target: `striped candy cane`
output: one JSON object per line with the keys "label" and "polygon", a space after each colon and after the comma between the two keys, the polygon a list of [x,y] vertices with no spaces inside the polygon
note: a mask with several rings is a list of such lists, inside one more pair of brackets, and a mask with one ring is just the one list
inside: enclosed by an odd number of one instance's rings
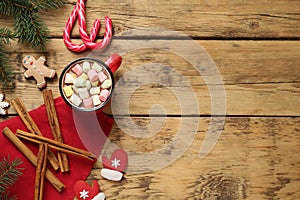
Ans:
{"label": "striped candy cane", "polygon": [[[93,28],[92,28],[90,36],[87,33],[86,29],[85,10],[85,0],[78,0],[78,1],[73,10],[66,24],[66,27],[63,36],[65,45],[66,45],[69,50],[76,52],[81,52],[87,49],[87,48],[91,49],[95,49],[96,48],[101,49],[107,46],[109,43],[111,39],[112,35],[112,22],[110,18],[106,16],[105,19],[105,31],[103,40],[97,43],[94,43],[100,29],[101,21],[98,19],[95,20]],[[81,38],[84,42],[81,44],[75,44],[71,42],[70,35],[77,18],[78,18],[79,30]]]}
{"label": "striped candy cane", "polygon": [[70,35],[70,34],[75,23],[77,18],[77,12],[79,8],[79,6],[80,5],[76,4],[70,16],[70,17],[67,22],[66,25],[63,36],[64,42],[68,49],[75,52],[81,52],[87,49],[86,45],[84,44],[78,44],[78,45],[71,42]]}

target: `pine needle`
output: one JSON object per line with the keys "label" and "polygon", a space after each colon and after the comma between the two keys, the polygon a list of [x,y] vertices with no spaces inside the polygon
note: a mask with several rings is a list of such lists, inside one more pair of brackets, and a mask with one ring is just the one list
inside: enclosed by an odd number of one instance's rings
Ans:
{"label": "pine needle", "polygon": [[10,64],[9,65],[9,60],[8,55],[7,55],[3,46],[3,45],[0,44],[0,82],[4,87],[8,87],[9,86],[13,83],[12,72],[12,68]]}
{"label": "pine needle", "polygon": [[40,50],[45,50],[46,42],[47,44],[48,33],[48,29],[40,19],[39,15],[36,13],[28,11],[24,11],[24,12],[17,16],[16,19],[15,27],[14,27],[16,34],[17,32],[16,37],[19,38],[19,42],[23,43],[27,44],[25,43],[31,44],[32,48]]}
{"label": "pine needle", "polygon": [[9,44],[11,39],[12,41],[15,37],[15,35],[9,28],[5,27],[4,28],[0,28],[0,44]]}
{"label": "pine needle", "polygon": [[21,168],[18,168],[18,166],[23,162],[19,159],[16,159],[12,161],[11,162],[9,156],[6,160],[6,158],[2,158],[2,159],[0,162],[0,199],[2,200],[2,199],[6,200],[7,199],[11,199],[9,200],[15,199],[15,196],[11,197],[9,197],[9,193],[5,190],[7,190],[9,186],[13,185],[19,177],[20,176],[22,175]]}
{"label": "pine needle", "polygon": [[13,1],[7,0],[1,0],[0,3],[0,13],[2,13],[4,15],[12,17],[15,16],[16,12],[20,11],[19,10],[18,6],[15,5]]}
{"label": "pine needle", "polygon": [[39,10],[48,11],[50,10],[59,8],[64,6],[64,0],[30,0],[31,3],[34,8],[35,9]]}

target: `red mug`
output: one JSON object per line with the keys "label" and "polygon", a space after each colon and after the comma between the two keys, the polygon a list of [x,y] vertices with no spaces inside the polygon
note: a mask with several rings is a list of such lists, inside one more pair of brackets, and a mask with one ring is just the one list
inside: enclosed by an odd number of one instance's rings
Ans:
{"label": "red mug", "polygon": [[[121,56],[117,54],[113,54],[111,57],[104,62],[100,60],[94,58],[90,58],[86,57],[77,59],[69,63],[62,72],[62,73],[59,80],[59,87],[60,93],[63,99],[66,103],[67,104],[73,108],[80,111],[94,111],[98,110],[103,109],[104,106],[107,105],[111,98],[113,92],[114,86],[114,79],[113,74],[120,66],[122,62],[122,58]],[[76,105],[70,100],[70,96],[67,95],[65,89],[64,91],[64,87],[69,86],[75,86],[71,83],[65,83],[66,74],[70,72],[72,68],[78,64],[82,64],[83,62],[87,62],[92,63],[96,63],[100,66],[102,67],[102,71],[107,77],[107,78],[111,80],[111,85],[109,89],[109,96],[102,102],[98,105],[91,107],[84,107],[82,102],[78,105]],[[73,90],[74,94],[77,92]],[[100,86],[99,84],[98,87]]]}

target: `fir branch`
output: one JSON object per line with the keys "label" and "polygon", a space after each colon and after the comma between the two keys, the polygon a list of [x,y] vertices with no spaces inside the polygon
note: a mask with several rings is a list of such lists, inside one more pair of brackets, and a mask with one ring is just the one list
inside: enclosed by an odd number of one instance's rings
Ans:
{"label": "fir branch", "polygon": [[48,29],[40,19],[39,15],[38,14],[33,12],[25,11],[20,15],[16,17],[16,22],[14,27],[16,34],[17,32],[16,37],[19,38],[19,42],[23,43],[27,43],[31,45],[34,49],[37,49],[44,50],[45,48],[48,37]]}
{"label": "fir branch", "polygon": [[22,175],[21,168],[18,168],[18,166],[23,162],[19,159],[16,159],[11,162],[9,156],[8,159],[4,158],[0,161],[0,199],[9,199],[11,200],[16,198],[14,196],[9,198],[9,192],[5,191],[9,188],[8,187],[14,184],[18,178],[18,177]]}
{"label": "fir branch", "polygon": [[64,6],[64,0],[8,0],[0,1],[0,13],[9,16],[14,16],[15,20],[14,32],[18,34],[14,35],[19,38],[19,42],[23,43],[27,43],[31,45],[31,47],[36,49],[45,50],[45,46],[47,42],[48,34],[48,30],[44,23],[41,21],[40,16],[38,12],[40,10],[46,10],[55,9]]}
{"label": "fir branch", "polygon": [[1,0],[0,3],[0,13],[1,13],[7,16],[13,17],[21,13],[25,10],[32,10],[31,5],[32,4],[28,4],[28,1],[20,0]]}
{"label": "fir branch", "polygon": [[15,35],[9,28],[5,27],[4,28],[0,28],[0,44],[9,44],[11,39],[12,41],[15,37]]}
{"label": "fir branch", "polygon": [[13,83],[12,72],[12,68],[10,64],[9,63],[9,59],[6,53],[2,44],[0,44],[0,82],[4,87],[8,87],[9,86]]}
{"label": "fir branch", "polygon": [[35,9],[40,10],[48,11],[52,9],[56,9],[64,6],[65,2],[64,0],[32,0],[30,1],[32,5]]}
{"label": "fir branch", "polygon": [[34,12],[43,10],[44,11],[48,11],[52,9],[56,9],[64,6],[65,2],[65,0],[1,0],[0,3],[0,12],[1,12],[8,16],[13,16],[18,13],[19,13],[20,10],[25,10]]}
{"label": "fir branch", "polygon": [[[18,0],[11,0],[13,1],[4,0],[2,4],[8,8],[6,10],[4,6],[4,8],[0,9],[0,12],[9,16],[12,14],[15,19],[14,28],[15,33],[17,38],[19,38],[19,42],[24,43],[30,44],[32,48],[44,50],[47,40],[48,36],[48,32],[47,28],[40,19],[39,14],[33,10],[33,6],[30,1]],[[1,2],[0,5],[1,8]]]}

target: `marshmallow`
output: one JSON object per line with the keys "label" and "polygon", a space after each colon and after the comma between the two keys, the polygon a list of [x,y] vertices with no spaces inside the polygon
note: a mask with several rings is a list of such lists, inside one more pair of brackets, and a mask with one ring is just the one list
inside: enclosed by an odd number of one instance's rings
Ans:
{"label": "marshmallow", "polygon": [[87,74],[88,74],[89,80],[93,82],[97,80],[98,79],[98,75],[96,71],[97,70],[91,69],[93,70],[89,70]]}
{"label": "marshmallow", "polygon": [[80,78],[86,80],[88,79],[88,75],[86,73],[82,73],[78,78]]}
{"label": "marshmallow", "polygon": [[72,84],[74,80],[73,74],[72,76],[70,73],[66,73],[64,82],[67,84]]}
{"label": "marshmallow", "polygon": [[91,82],[91,84],[94,88],[95,87],[99,85],[99,81],[97,80],[93,82]]}
{"label": "marshmallow", "polygon": [[91,199],[93,200],[104,200],[105,198],[105,194],[101,192],[99,193],[95,196]]}
{"label": "marshmallow", "polygon": [[109,79],[105,80],[101,85],[101,88],[107,89],[107,88],[111,87],[112,83],[113,82]]}
{"label": "marshmallow", "polygon": [[82,74],[82,67],[78,64],[76,64],[71,70],[78,76]]}
{"label": "marshmallow", "polygon": [[101,83],[108,78],[102,71],[98,73],[98,79],[99,79]]}
{"label": "marshmallow", "polygon": [[93,105],[96,106],[100,105],[101,103],[101,102],[98,95],[93,95],[92,97]]}
{"label": "marshmallow", "polygon": [[72,86],[65,86],[63,89],[64,92],[67,97],[70,97],[73,93],[73,91]]}
{"label": "marshmallow", "polygon": [[90,93],[91,95],[100,94],[100,87],[93,87],[90,89]]}
{"label": "marshmallow", "polygon": [[90,69],[90,63],[85,61],[84,63],[83,61],[83,67],[82,68],[85,73],[87,73]]}
{"label": "marshmallow", "polygon": [[123,175],[121,172],[114,170],[103,168],[101,171],[101,176],[106,179],[109,180],[116,181],[120,181],[122,179]]}
{"label": "marshmallow", "polygon": [[86,88],[89,90],[91,87],[91,82],[90,81],[86,81]]}
{"label": "marshmallow", "polygon": [[85,99],[89,97],[89,93],[87,88],[78,88],[77,91],[81,99]]}
{"label": "marshmallow", "polygon": [[74,94],[70,97],[70,101],[76,106],[79,106],[82,102],[82,101],[78,95]]}
{"label": "marshmallow", "polygon": [[75,80],[74,78],[74,86],[77,87],[85,87],[86,86],[86,82],[88,82],[84,79],[80,78],[76,78]]}
{"label": "marshmallow", "polygon": [[91,97],[84,99],[83,100],[83,104],[85,108],[92,108],[93,106],[93,101]]}
{"label": "marshmallow", "polygon": [[108,97],[109,97],[110,93],[109,90],[103,89],[105,90],[101,90],[99,98],[100,98],[100,100],[104,102],[104,100],[105,102]]}
{"label": "marshmallow", "polygon": [[102,67],[97,63],[96,62],[92,65],[92,69],[93,69],[97,72],[98,72],[102,71]]}
{"label": "marshmallow", "polygon": [[92,87],[90,90],[90,94],[93,95],[100,94],[100,87]]}

